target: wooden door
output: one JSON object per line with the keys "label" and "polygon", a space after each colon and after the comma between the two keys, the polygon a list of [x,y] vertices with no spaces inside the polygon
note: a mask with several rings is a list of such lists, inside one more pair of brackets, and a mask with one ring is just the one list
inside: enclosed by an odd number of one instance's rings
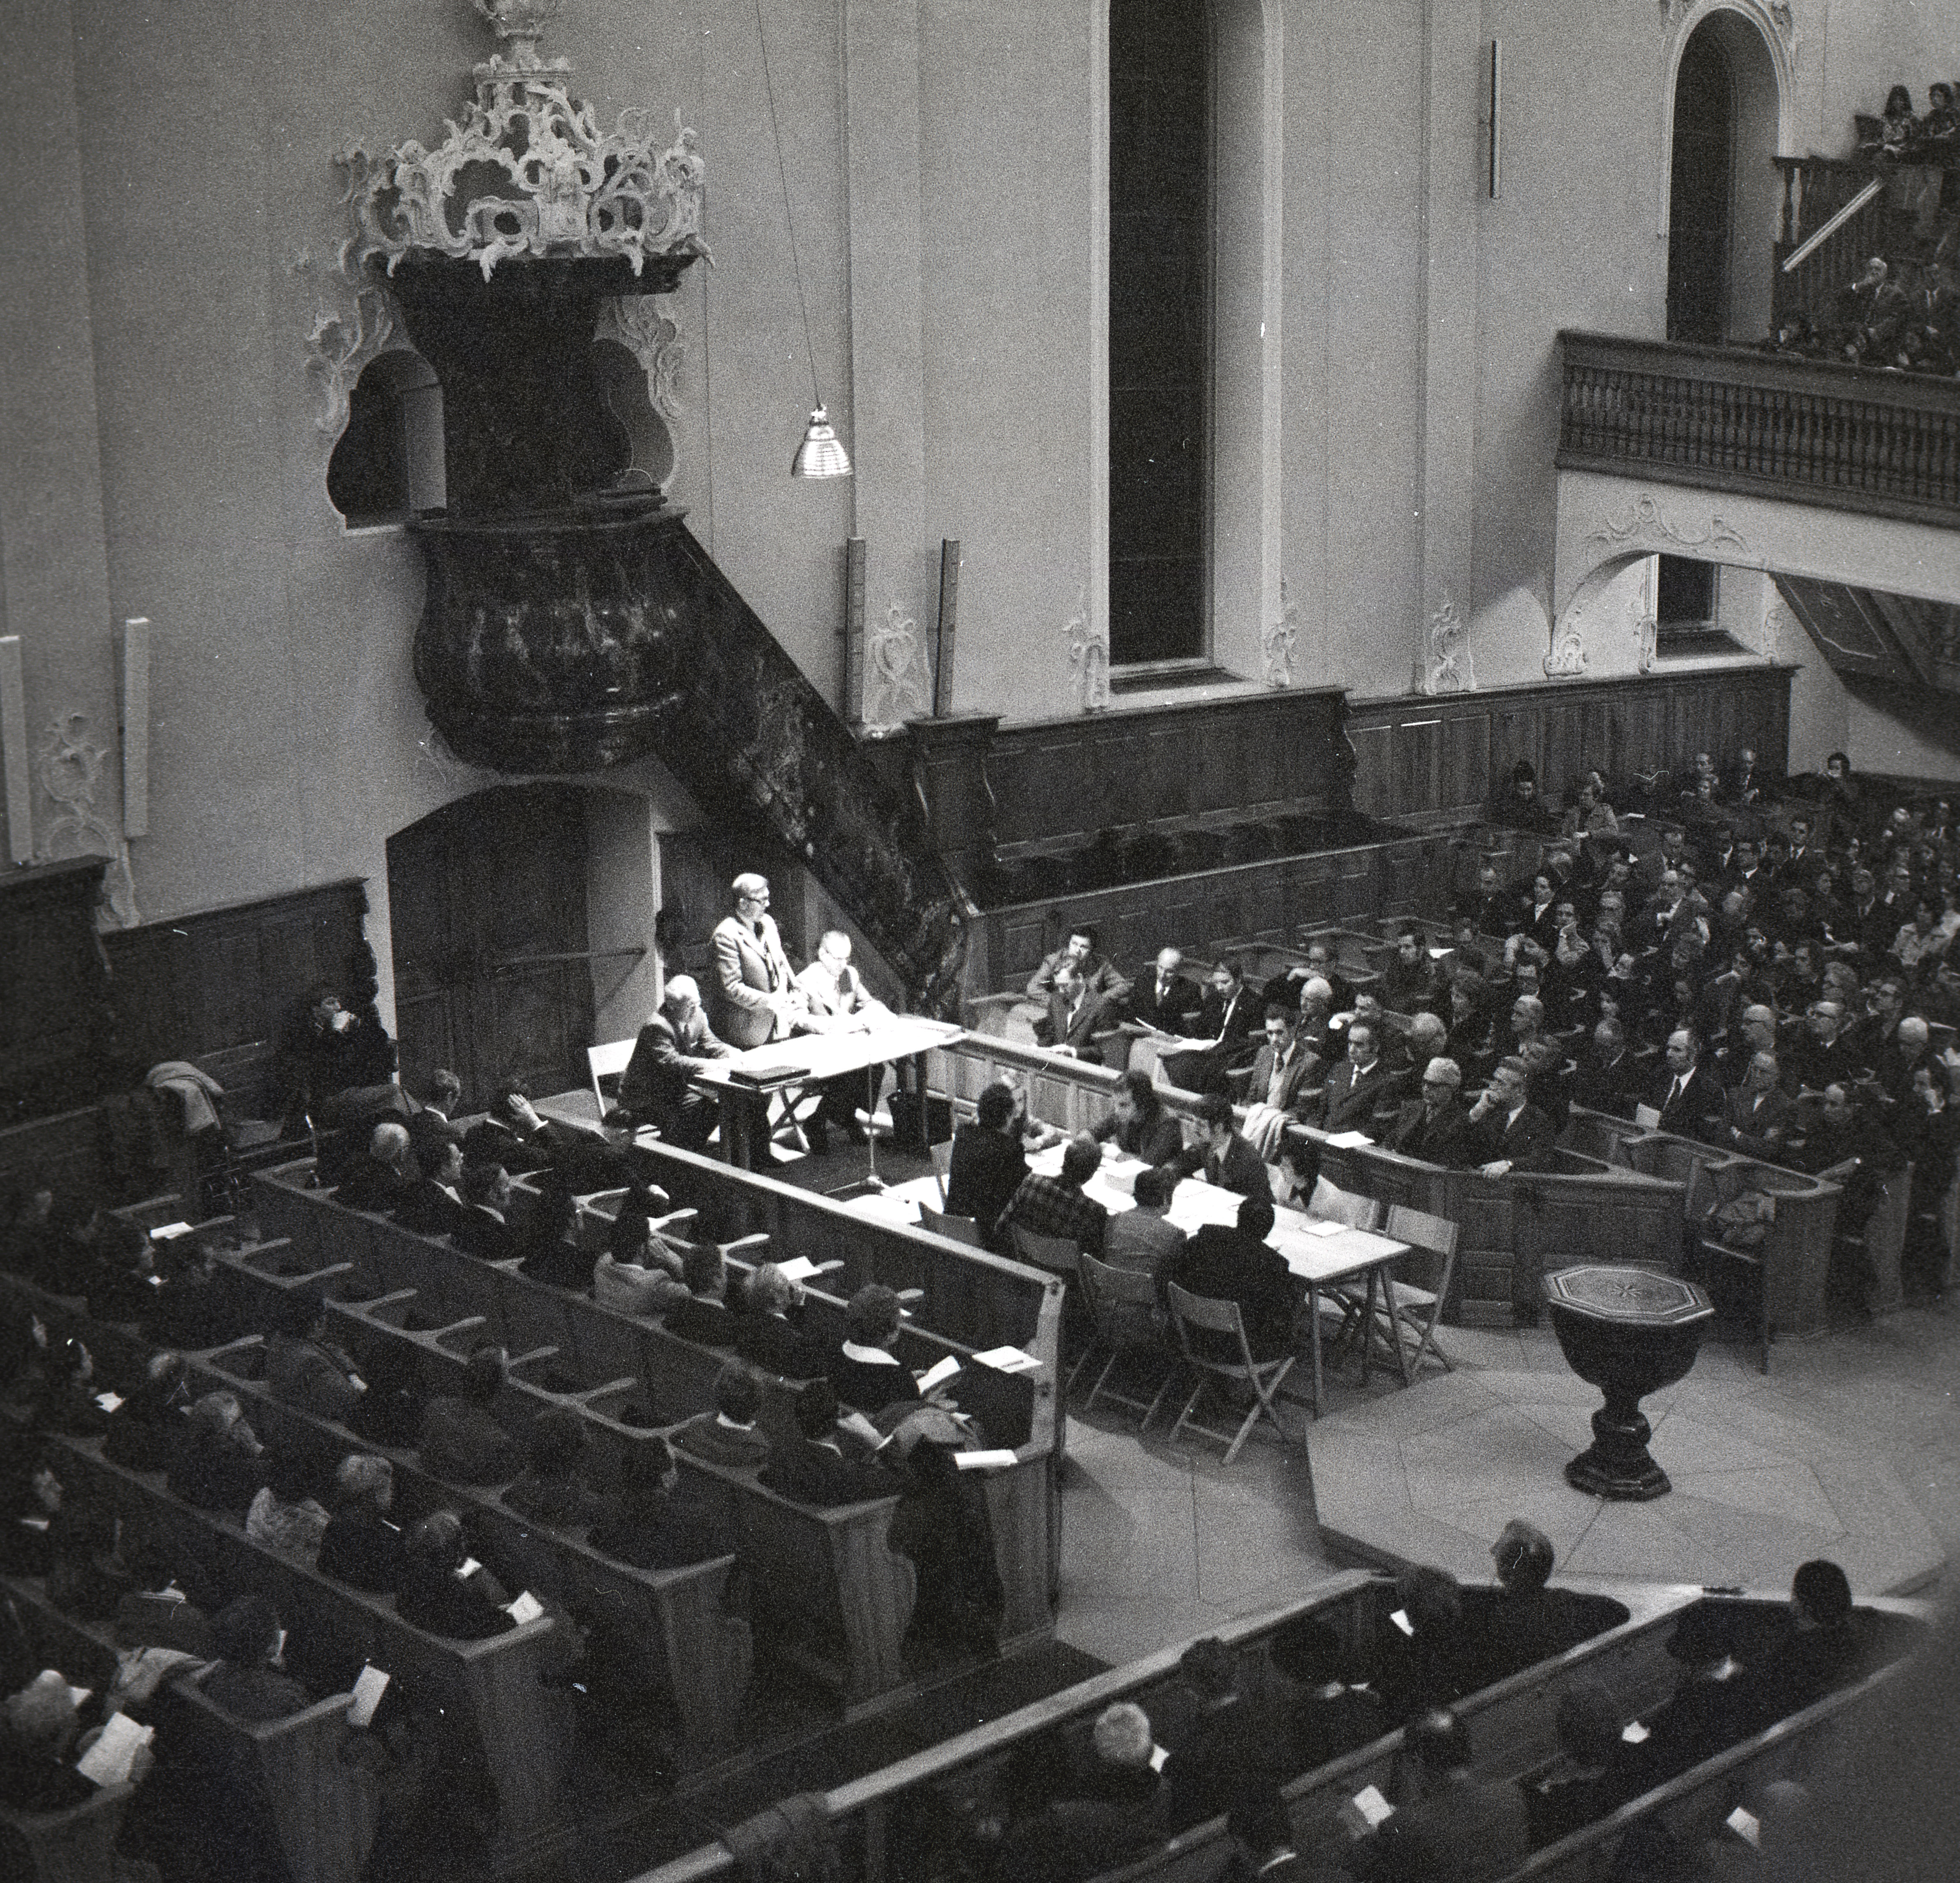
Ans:
{"label": "wooden door", "polygon": [[461,1079],[468,1106],[482,1104],[497,1079],[513,1072],[537,1096],[585,1085],[584,1048],[593,1042],[593,1007],[587,931],[587,836],[584,793],[574,786],[529,785],[496,788],[442,809],[389,841],[387,855],[402,1078],[412,1091],[424,1092],[432,1069],[446,1065]]}

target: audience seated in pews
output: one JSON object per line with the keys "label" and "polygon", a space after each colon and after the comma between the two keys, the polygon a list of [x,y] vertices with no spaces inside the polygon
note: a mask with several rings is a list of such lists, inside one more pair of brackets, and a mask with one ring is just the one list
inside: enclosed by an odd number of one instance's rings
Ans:
{"label": "audience seated in pews", "polygon": [[186,1416],[186,1432],[167,1469],[167,1483],[173,1493],[199,1508],[243,1514],[265,1480],[269,1461],[236,1396],[228,1391],[213,1391],[196,1400]]}
{"label": "audience seated in pews", "polygon": [[465,1365],[457,1394],[438,1396],[428,1401],[418,1445],[422,1464],[433,1476],[459,1485],[498,1485],[516,1477],[519,1465],[519,1447],[492,1410],[508,1380],[509,1357],[502,1347],[487,1345],[473,1352]]}
{"label": "audience seated in pews", "polygon": [[188,1364],[180,1353],[161,1349],[148,1357],[142,1378],[110,1415],[103,1442],[103,1454],[112,1461],[139,1471],[166,1470],[185,1430],[185,1416],[189,1404]]}
{"label": "audience seated in pews", "polygon": [[1167,1732],[1169,1757],[1163,1767],[1161,1802],[1164,1828],[1172,1835],[1223,1813],[1243,1787],[1265,1775],[1278,1780],[1290,1775],[1281,1769],[1287,1747],[1266,1697],[1246,1690],[1236,1657],[1216,1637],[1205,1637],[1188,1647],[1179,1661],[1179,1674],[1195,1703],[1192,1718],[1179,1729]]}
{"label": "audience seated in pews", "polygon": [[682,1255],[682,1285],[678,1292],[667,1291],[661,1305],[665,1326],[671,1333],[701,1345],[723,1348],[733,1344],[739,1318],[727,1306],[728,1279],[726,1264],[719,1247],[710,1242],[687,1244]]}
{"label": "audience seated in pews", "polygon": [[350,1414],[367,1388],[346,1354],[330,1345],[326,1338],[326,1309],[324,1297],[309,1289],[294,1289],[282,1301],[278,1324],[272,1330],[266,1346],[266,1380],[274,1397],[322,1419],[341,1421]]}
{"label": "audience seated in pews", "polygon": [[513,1259],[523,1254],[520,1219],[514,1205],[515,1190],[504,1166],[492,1161],[465,1162],[459,1186],[463,1206],[448,1228],[453,1242],[459,1247],[488,1262]]}
{"label": "audience seated in pews", "polygon": [[415,1180],[410,1137],[405,1125],[390,1120],[375,1125],[369,1133],[364,1152],[349,1163],[339,1177],[336,1199],[350,1207],[377,1213],[387,1213],[395,1209],[407,1196]]}
{"label": "audience seated in pews", "polygon": [[574,1193],[568,1178],[554,1166],[539,1177],[539,1194],[522,1241],[520,1272],[528,1278],[581,1292],[591,1286],[597,1259],[582,1242]]}
{"label": "audience seated in pews", "polygon": [[527,1443],[525,1467],[502,1493],[502,1502],[533,1522],[566,1531],[584,1530],[600,1511],[600,1500],[581,1479],[587,1450],[585,1423],[575,1409],[568,1406],[546,1405],[534,1416]]}
{"label": "audience seated in pews", "polygon": [[768,1458],[771,1446],[769,1435],[758,1427],[762,1395],[755,1375],[745,1364],[733,1362],[721,1368],[714,1383],[714,1410],[695,1415],[670,1435],[676,1447],[689,1456],[731,1466],[757,1466]]}
{"label": "audience seated in pews", "polygon": [[250,1540],[277,1553],[310,1566],[315,1562],[329,1513],[312,1496],[312,1474],[303,1457],[270,1454],[266,1483],[255,1495],[247,1513],[246,1534]]}
{"label": "audience seated in pews", "polygon": [[393,1593],[399,1582],[402,1547],[401,1528],[388,1518],[394,1495],[393,1466],[387,1458],[371,1454],[351,1453],[341,1461],[335,1473],[336,1507],[321,1535],[316,1563],[322,1572],[361,1589],[377,1593]]}
{"label": "audience seated in pews", "polygon": [[883,1283],[868,1283],[855,1292],[847,1305],[847,1331],[839,1350],[828,1362],[829,1377],[840,1402],[858,1412],[873,1417],[894,1403],[919,1400],[921,1397],[915,1378],[895,1353],[902,1323],[902,1310],[897,1292]]}
{"label": "audience seated in pews", "polygon": [[453,1511],[437,1510],[418,1520],[405,1534],[396,1592],[398,1611],[405,1620],[429,1633],[457,1639],[480,1639],[504,1632],[516,1624],[504,1611],[511,1598],[485,1567],[466,1555],[463,1521]]}
{"label": "audience seated in pews", "polygon": [[1273,1638],[1270,1651],[1273,1666],[1293,1690],[1287,1708],[1287,1764],[1293,1772],[1310,1771],[1374,1741],[1390,1728],[1382,1700],[1365,1681],[1357,1680],[1354,1652],[1324,1618],[1310,1614],[1287,1623]]}
{"label": "audience seated in pews", "polygon": [[262,1595],[250,1592],[237,1597],[212,1620],[212,1637],[218,1664],[202,1681],[204,1693],[216,1705],[238,1719],[252,1721],[275,1720],[303,1709],[310,1702],[305,1688],[282,1670],[281,1661],[286,1637],[276,1610]]}
{"label": "audience seated in pews", "polygon": [[1055,1795],[1010,1827],[1002,1839],[994,1868],[1004,1883],[1079,1883],[1142,1856],[1160,1841],[1163,1834],[1158,1815],[1159,1775],[1151,1763],[1155,1749],[1150,1721],[1141,1706],[1120,1701],[1105,1708],[1093,1725],[1088,1757],[1072,1760],[1057,1783]]}
{"label": "audience seated in pews", "polygon": [[899,1480],[874,1458],[852,1457],[847,1451],[836,1393],[827,1380],[815,1379],[803,1386],[794,1399],[794,1433],[775,1437],[759,1475],[761,1483],[799,1502],[821,1509],[858,1502],[896,1492]]}
{"label": "audience seated in pews", "polygon": [[667,1439],[652,1434],[624,1448],[619,1459],[616,1486],[592,1525],[587,1537],[593,1547],[623,1563],[648,1569],[673,1569],[728,1553],[732,1546],[714,1507],[689,1493]]}
{"label": "audience seated in pews", "polygon": [[816,1381],[824,1374],[828,1355],[823,1343],[803,1329],[806,1295],[800,1283],[791,1279],[778,1263],[765,1261],[751,1276],[736,1326],[735,1346],[741,1356],[762,1370],[795,1380]]}
{"label": "audience seated in pews", "polygon": [[1349,1860],[1354,1874],[1376,1883],[1479,1883],[1503,1876],[1522,1863],[1529,1853],[1529,1830],[1524,1805],[1514,1785],[1478,1779],[1473,1771],[1471,1735],[1464,1721],[1451,1710],[1440,1709],[1424,1713],[1410,1723],[1405,1748],[1418,1788],[1418,1796],[1397,1808],[1378,1829],[1356,1843]]}
{"label": "audience seated in pews", "polygon": [[1405,1569],[1396,1579],[1397,1607],[1379,1649],[1375,1681],[1391,1721],[1404,1725],[1425,1712],[1452,1706],[1472,1689],[1477,1646],[1466,1635],[1461,1588],[1449,1572],[1430,1565],[1414,1565]]}

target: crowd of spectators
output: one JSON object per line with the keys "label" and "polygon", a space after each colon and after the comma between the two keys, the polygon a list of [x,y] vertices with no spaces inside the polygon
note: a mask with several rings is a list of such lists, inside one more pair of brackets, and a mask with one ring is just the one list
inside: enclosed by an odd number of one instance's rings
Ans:
{"label": "crowd of spectators", "polygon": [[1960,111],[1956,111],[1955,88],[1950,82],[1934,81],[1927,88],[1927,110],[1923,116],[1915,115],[1910,88],[1901,84],[1890,88],[1882,113],[1876,117],[1860,113],[1855,119],[1857,155],[1869,160],[1940,166],[1960,158]]}

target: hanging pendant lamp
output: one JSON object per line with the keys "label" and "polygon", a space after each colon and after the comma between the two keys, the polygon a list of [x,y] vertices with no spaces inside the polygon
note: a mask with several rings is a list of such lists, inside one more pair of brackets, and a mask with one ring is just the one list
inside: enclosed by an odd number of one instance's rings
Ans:
{"label": "hanging pendant lamp", "polygon": [[832,425],[817,383],[806,298],[802,279],[762,11],[762,0],[755,0],[755,11],[772,129],[800,313],[813,402],[804,436],[794,454],[790,472],[793,477],[816,479],[845,477],[853,474],[850,457]]}

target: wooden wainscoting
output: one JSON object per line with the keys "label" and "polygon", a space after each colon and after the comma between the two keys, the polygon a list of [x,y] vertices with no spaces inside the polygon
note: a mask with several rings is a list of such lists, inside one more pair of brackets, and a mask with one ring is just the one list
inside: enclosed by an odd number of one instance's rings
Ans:
{"label": "wooden wainscoting", "polygon": [[1779,666],[1656,674],[1596,681],[1574,680],[1431,697],[1410,696],[1349,704],[1346,730],[1358,761],[1354,785],[1354,809],[1373,817],[1459,820],[1482,813],[1519,759],[1529,760],[1547,792],[1562,795],[1573,779],[1596,766],[1610,779],[1688,767],[1696,752],[1707,750],[1721,763],[1744,746],[1755,750],[1764,776],[1780,776],[1787,760],[1790,691],[1794,668]]}

